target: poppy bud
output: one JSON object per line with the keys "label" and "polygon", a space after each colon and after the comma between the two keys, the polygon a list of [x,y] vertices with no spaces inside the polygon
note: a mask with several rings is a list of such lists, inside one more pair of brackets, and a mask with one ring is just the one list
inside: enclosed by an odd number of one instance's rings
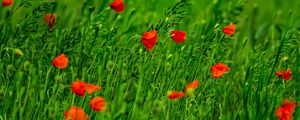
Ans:
{"label": "poppy bud", "polygon": [[23,52],[19,49],[17,48],[15,49],[14,50],[15,54],[18,56],[23,56]]}
{"label": "poppy bud", "polygon": [[58,15],[55,14],[47,13],[44,18],[45,22],[47,25],[49,29],[53,29],[56,24],[56,16]]}

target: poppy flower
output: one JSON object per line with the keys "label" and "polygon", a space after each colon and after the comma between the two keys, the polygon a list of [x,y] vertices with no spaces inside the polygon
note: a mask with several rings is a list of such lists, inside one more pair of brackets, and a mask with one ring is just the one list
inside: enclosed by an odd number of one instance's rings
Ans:
{"label": "poppy flower", "polygon": [[276,76],[277,76],[286,81],[291,80],[292,79],[292,75],[291,74],[292,70],[290,69],[286,69],[288,70],[283,70],[276,72]]}
{"label": "poppy flower", "polygon": [[67,67],[68,65],[68,61],[69,63],[68,59],[65,54],[60,54],[60,55],[53,59],[52,64],[54,66],[58,68],[63,69]]}
{"label": "poppy flower", "polygon": [[102,87],[91,84],[88,84],[82,81],[78,81],[80,80],[73,82],[72,85],[72,92],[79,96],[84,96],[87,91],[89,94],[92,94],[94,91],[102,89],[100,88]]}
{"label": "poppy flower", "polygon": [[92,99],[89,104],[91,108],[95,111],[100,112],[102,109],[106,104],[106,102],[104,98],[102,97],[96,97]]}
{"label": "poppy flower", "polygon": [[171,35],[173,40],[177,43],[178,43],[178,44],[183,42],[186,38],[186,32],[177,30],[173,30],[172,32],[171,30]]}
{"label": "poppy flower", "polygon": [[86,87],[86,93],[87,91],[90,95],[91,94],[95,91],[97,90],[101,90],[102,88],[99,86],[97,86],[93,84],[86,84],[85,89]]}
{"label": "poppy flower", "polygon": [[171,99],[177,99],[181,98],[185,96],[185,92],[181,92],[171,91],[168,93],[168,98]]}
{"label": "poppy flower", "polygon": [[87,120],[89,116],[86,114],[85,113],[83,109],[79,107],[73,106],[71,106],[69,110],[65,112],[64,111],[64,116],[65,120]]}
{"label": "poppy flower", "polygon": [[13,4],[13,0],[2,0],[2,6],[11,6]]}
{"label": "poppy flower", "polygon": [[157,42],[158,38],[156,30],[151,30],[153,31],[149,31],[143,34],[142,37],[142,42],[148,51],[151,51],[153,47],[154,47]]}
{"label": "poppy flower", "polygon": [[223,33],[227,35],[231,35],[231,36],[235,33],[236,29],[236,24],[230,24],[232,25],[225,26],[222,31],[223,31]]}
{"label": "poppy flower", "polygon": [[86,83],[81,81],[76,81],[72,83],[72,92],[79,96],[84,96],[86,91]]}
{"label": "poppy flower", "polygon": [[192,82],[187,85],[186,84],[185,90],[187,91],[196,89],[199,85],[200,81],[199,83],[199,80],[196,80]]}
{"label": "poppy flower", "polygon": [[224,74],[231,69],[232,68],[230,68],[226,65],[222,63],[218,63],[216,64],[210,68],[210,69],[212,73],[212,77],[214,78],[218,78],[222,76]]}
{"label": "poppy flower", "polygon": [[49,29],[55,28],[54,27],[56,24],[56,16],[58,15],[55,14],[47,13],[44,18],[45,22],[47,25]]}
{"label": "poppy flower", "polygon": [[117,12],[123,12],[125,8],[125,5],[123,1],[121,0],[116,0],[110,3],[111,10],[112,9]]}
{"label": "poppy flower", "polygon": [[277,108],[276,113],[275,112],[276,117],[280,120],[292,120],[294,111],[295,111],[295,106],[296,108],[297,104],[296,102],[291,102],[287,99],[286,99],[284,100],[283,101],[283,105]]}

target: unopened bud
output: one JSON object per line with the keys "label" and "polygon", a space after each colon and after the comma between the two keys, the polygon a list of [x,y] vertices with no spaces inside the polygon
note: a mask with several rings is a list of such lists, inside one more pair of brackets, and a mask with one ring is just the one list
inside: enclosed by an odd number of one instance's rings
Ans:
{"label": "unopened bud", "polygon": [[15,54],[18,56],[23,56],[23,52],[19,49],[17,48],[15,49],[14,50]]}
{"label": "unopened bud", "polygon": [[281,60],[283,61],[287,61],[288,59],[287,55],[286,57],[285,55],[284,58],[283,56]]}

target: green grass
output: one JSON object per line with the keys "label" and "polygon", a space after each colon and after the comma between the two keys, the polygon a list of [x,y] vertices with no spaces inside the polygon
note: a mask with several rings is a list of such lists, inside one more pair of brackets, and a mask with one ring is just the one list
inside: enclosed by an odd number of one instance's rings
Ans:
{"label": "green grass", "polygon": [[[118,14],[110,9],[108,0],[89,0],[85,1],[71,0],[60,0],[56,3],[49,0],[15,0],[14,5],[10,7],[0,7],[0,120],[27,120],[50,119],[58,120],[63,119],[63,113],[72,105],[83,107],[91,120],[106,119],[121,119],[144,120],[151,119],[224,120],[271,120],[276,119],[275,114],[276,109],[285,97],[300,102],[300,24],[299,1],[291,0],[282,1],[276,0],[233,0],[229,1],[221,0],[190,0],[188,4],[173,10],[171,8],[180,0],[124,0],[126,7],[124,12]],[[102,90],[82,98],[74,95],[71,91],[71,83],[76,80],[80,80],[102,86]],[[176,100],[170,100],[165,96],[169,90],[183,90],[184,86],[195,79],[200,80],[200,85],[195,92],[195,97],[187,97]],[[145,32],[154,28],[158,29],[159,41],[151,52],[147,52],[141,41],[141,35]],[[107,100],[109,112],[93,112],[89,106],[89,100],[96,96],[102,96]],[[222,62],[231,67],[230,71],[219,79],[215,79],[211,77],[210,67],[218,62]],[[60,70],[52,66],[51,60],[61,53],[65,53],[69,59],[69,65],[66,69]],[[181,44],[177,44],[169,38],[169,32],[174,29],[187,31],[187,40]],[[49,30],[43,20],[44,14],[53,12],[57,14],[57,25],[53,30]],[[293,80],[286,82],[274,75],[276,71],[289,68],[293,69]],[[237,33],[232,37],[222,34],[222,28],[231,23],[237,24]],[[295,120],[300,120],[300,109],[297,107],[293,115]],[[15,54],[15,49],[20,49],[23,53],[23,57]],[[175,13],[180,11],[184,13]],[[170,14],[166,14],[169,10]]]}

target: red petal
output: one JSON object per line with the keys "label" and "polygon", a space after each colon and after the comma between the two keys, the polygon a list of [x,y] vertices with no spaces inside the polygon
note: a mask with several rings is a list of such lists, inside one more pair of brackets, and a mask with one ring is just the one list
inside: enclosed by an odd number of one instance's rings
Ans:
{"label": "red petal", "polygon": [[181,98],[185,96],[185,93],[183,92],[170,91],[168,94],[168,98],[171,99],[177,99]]}
{"label": "red petal", "polygon": [[281,77],[283,73],[283,71],[278,71],[277,73],[276,71],[276,76],[277,76]]}
{"label": "red petal", "polygon": [[277,76],[286,81],[293,79],[292,78],[292,73],[291,75],[292,70],[290,69],[286,69],[288,70],[283,70],[276,72],[276,76]]}
{"label": "red petal", "polygon": [[171,32],[172,38],[176,43],[182,43],[186,38],[186,33],[184,31],[174,30]]}
{"label": "red petal", "polygon": [[97,97],[93,98],[90,102],[90,104],[89,104],[91,108],[95,111],[96,111],[100,112],[102,109],[106,104],[106,102],[104,98],[102,97]]}
{"label": "red petal", "polygon": [[121,0],[117,0],[115,1],[110,3],[110,7],[115,11],[118,12],[123,12],[125,8],[125,5],[123,1]]}
{"label": "red petal", "polygon": [[86,120],[88,119],[88,115],[86,114],[82,108],[74,106],[71,106],[69,110],[65,112],[64,111],[64,116],[65,120]]}
{"label": "red petal", "polygon": [[86,83],[81,81],[76,81],[72,83],[72,92],[79,96],[84,96],[86,91]]}
{"label": "red petal", "polygon": [[216,64],[210,68],[210,69],[212,73],[212,77],[214,78],[218,78],[222,76],[224,74],[231,69],[232,68],[230,68],[226,65],[222,63],[218,63]]}
{"label": "red petal", "polygon": [[2,0],[2,6],[9,6],[13,4],[13,0]]}
{"label": "red petal", "polygon": [[152,49],[155,45],[157,43],[158,37],[156,34],[156,31],[154,30],[147,32],[142,35],[142,42],[148,51],[151,51]]}
{"label": "red petal", "polygon": [[185,87],[186,91],[190,90],[191,89],[196,89],[199,85],[200,81],[199,83],[199,80],[196,80],[190,83]]}
{"label": "red petal", "polygon": [[295,102],[291,102],[287,99],[284,99],[283,101],[283,105],[278,107],[275,113],[276,117],[281,120],[292,120],[293,115],[295,108],[297,105],[297,103]]}
{"label": "red petal", "polygon": [[283,110],[280,106],[279,109],[278,107],[275,114],[277,118],[281,118],[283,114]]}
{"label": "red petal", "polygon": [[287,80],[291,80],[292,79],[292,75],[291,74],[292,70],[291,69],[287,69],[285,72],[284,77],[283,79],[287,81]]}
{"label": "red petal", "polygon": [[142,35],[143,39],[150,40],[148,39],[153,39],[156,35],[157,37],[157,31],[156,30],[153,30],[149,31],[145,33]]}
{"label": "red petal", "polygon": [[90,94],[97,90],[101,90],[102,88],[99,86],[98,86],[91,84],[86,84],[86,88],[85,86],[87,92]]}
{"label": "red petal", "polygon": [[62,54],[53,59],[52,64],[54,66],[58,68],[63,69],[67,67],[68,65],[68,59],[65,54]]}
{"label": "red petal", "polygon": [[235,33],[236,29],[236,25],[234,24],[226,26],[225,26],[222,31],[224,32],[222,33],[229,35],[233,35]]}

